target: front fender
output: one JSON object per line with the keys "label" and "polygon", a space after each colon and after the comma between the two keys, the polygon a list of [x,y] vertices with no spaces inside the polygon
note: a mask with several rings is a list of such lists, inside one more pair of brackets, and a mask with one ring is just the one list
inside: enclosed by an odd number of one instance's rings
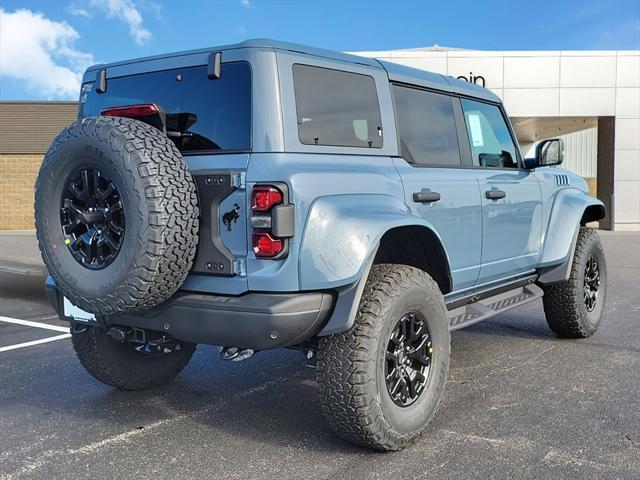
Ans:
{"label": "front fender", "polygon": [[310,207],[301,244],[299,256],[299,276],[301,290],[325,289],[337,287],[353,283],[360,279],[366,271],[384,233],[392,228],[411,225],[420,225],[428,228],[440,239],[432,225],[421,218],[413,216],[405,203],[393,196],[372,194],[322,196],[317,198]]}
{"label": "front fender", "polygon": [[602,208],[604,213],[604,205],[600,200],[596,199],[577,189],[563,189],[556,194],[545,235],[541,258],[538,266],[543,270],[539,280],[542,283],[551,283],[566,279],[570,268],[581,222],[586,210],[593,206]]}
{"label": "front fender", "polygon": [[599,200],[592,197],[577,189],[565,189],[559,191],[555,197],[543,245],[543,250],[539,266],[546,266],[566,260],[568,256],[572,254],[572,241],[580,226],[580,223],[586,209],[591,206],[599,206],[604,208],[604,204]]}

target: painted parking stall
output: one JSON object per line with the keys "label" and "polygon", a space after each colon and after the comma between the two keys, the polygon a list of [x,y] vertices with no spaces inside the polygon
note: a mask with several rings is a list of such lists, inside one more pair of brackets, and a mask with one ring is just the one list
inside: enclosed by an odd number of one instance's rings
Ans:
{"label": "painted parking stall", "polygon": [[69,327],[59,326],[46,323],[0,316],[0,325],[5,324],[18,325],[32,329],[40,329],[57,332],[62,332],[60,334],[14,344],[0,347],[0,353],[23,348],[34,346],[66,339],[70,338]]}

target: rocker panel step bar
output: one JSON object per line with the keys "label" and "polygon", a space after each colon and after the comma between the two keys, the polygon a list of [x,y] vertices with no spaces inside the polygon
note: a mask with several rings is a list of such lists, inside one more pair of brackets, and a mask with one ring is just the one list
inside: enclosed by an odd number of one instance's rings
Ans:
{"label": "rocker panel step bar", "polygon": [[476,301],[472,303],[449,310],[450,326],[451,331],[457,330],[481,321],[498,314],[537,299],[543,297],[543,290],[535,284],[527,284],[507,291],[499,292]]}

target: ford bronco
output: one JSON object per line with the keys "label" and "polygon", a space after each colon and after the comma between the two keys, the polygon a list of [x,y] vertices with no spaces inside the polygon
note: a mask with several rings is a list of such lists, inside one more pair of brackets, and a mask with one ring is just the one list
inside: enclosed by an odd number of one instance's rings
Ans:
{"label": "ford bronco", "polygon": [[45,291],[62,319],[70,321],[73,346],[82,365],[98,380],[121,389],[140,390],[168,383],[187,365],[198,343],[218,346],[223,359],[240,361],[259,351],[283,347],[300,349],[317,372],[322,408],[329,424],[345,439],[379,450],[398,450],[424,431],[442,399],[449,364],[451,332],[541,297],[548,326],[560,337],[587,338],[599,328],[606,296],[606,265],[598,234],[586,225],[606,216],[602,202],[589,196],[585,180],[559,167],[564,153],[561,139],[541,140],[532,159],[524,159],[500,99],[487,89],[445,76],[377,60],[269,40],[253,40],[238,44],[94,66],[83,77],[77,121],[60,133],[45,156],[36,185],[36,234],[49,274]]}

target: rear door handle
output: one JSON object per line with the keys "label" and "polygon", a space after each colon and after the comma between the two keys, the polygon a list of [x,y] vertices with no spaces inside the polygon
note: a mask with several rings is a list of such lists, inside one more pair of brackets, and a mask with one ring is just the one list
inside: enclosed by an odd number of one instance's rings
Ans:
{"label": "rear door handle", "polygon": [[492,190],[487,190],[485,193],[486,198],[489,199],[494,200],[501,199],[506,197],[506,192],[505,192],[501,190],[494,189],[490,189]]}
{"label": "rear door handle", "polygon": [[413,195],[413,201],[420,203],[431,203],[439,201],[442,198],[438,192],[414,192]]}

